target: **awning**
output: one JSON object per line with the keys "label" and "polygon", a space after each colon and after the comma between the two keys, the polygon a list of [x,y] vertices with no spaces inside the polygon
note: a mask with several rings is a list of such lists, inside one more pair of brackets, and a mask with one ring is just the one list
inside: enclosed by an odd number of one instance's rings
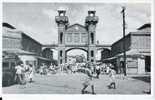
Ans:
{"label": "awning", "polygon": [[20,54],[35,55],[37,54],[32,52],[31,52],[19,49],[3,49],[2,51],[7,53]]}
{"label": "awning", "polygon": [[36,56],[37,58],[42,60],[51,61],[50,59],[39,56]]}
{"label": "awning", "polygon": [[[141,55],[146,56],[150,56],[151,54],[150,49],[131,49],[133,50],[126,51],[126,56],[143,56]],[[101,61],[108,61],[113,60],[119,57],[121,57],[125,54],[123,53],[119,53],[121,54],[118,54],[112,57],[108,58],[107,58]]]}
{"label": "awning", "polygon": [[108,61],[116,59],[117,57],[114,56],[114,57],[107,58],[102,60],[103,61]]}
{"label": "awning", "polygon": [[[146,56],[150,56],[151,54],[149,53],[151,53],[149,49],[131,49],[133,50],[126,51],[126,55],[129,56],[140,56],[142,55]],[[116,57],[119,57],[124,55],[124,53],[119,53],[121,54],[117,54]]]}

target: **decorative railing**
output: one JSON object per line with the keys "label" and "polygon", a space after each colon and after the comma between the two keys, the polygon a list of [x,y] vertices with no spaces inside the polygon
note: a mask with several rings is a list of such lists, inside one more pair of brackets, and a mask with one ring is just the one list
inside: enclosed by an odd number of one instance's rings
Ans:
{"label": "decorative railing", "polygon": [[56,16],[55,19],[57,23],[62,23],[60,22],[67,23],[68,23],[68,17],[66,16]]}
{"label": "decorative railing", "polygon": [[86,19],[86,21],[84,22],[88,23],[92,22],[97,23],[99,19],[98,16],[87,16]]}

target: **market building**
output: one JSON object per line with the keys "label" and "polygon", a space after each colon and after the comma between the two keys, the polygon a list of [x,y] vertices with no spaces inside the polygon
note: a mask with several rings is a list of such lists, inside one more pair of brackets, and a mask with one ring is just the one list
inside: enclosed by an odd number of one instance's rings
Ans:
{"label": "market building", "polygon": [[131,32],[125,36],[125,38],[122,38],[117,41],[111,45],[111,51],[102,51],[102,61],[105,62],[109,62],[113,63],[118,74],[119,73],[121,72],[121,65],[120,65],[124,58],[123,57],[123,43],[124,39],[125,39],[125,43],[126,59],[126,70],[127,74],[145,74],[150,73],[151,69],[151,24],[149,23],[147,23],[138,28],[137,31],[133,32]]}
{"label": "market building", "polygon": [[24,64],[32,64],[35,68],[37,71],[38,67],[42,64],[40,63],[45,63],[49,64],[51,61],[51,59],[47,58],[42,56],[42,44],[39,43],[39,42],[32,38],[22,31],[18,30],[13,26],[7,23],[3,23],[3,39],[2,37],[3,42],[1,43],[3,43],[2,48],[4,56],[7,54],[17,54],[21,61],[22,60]]}

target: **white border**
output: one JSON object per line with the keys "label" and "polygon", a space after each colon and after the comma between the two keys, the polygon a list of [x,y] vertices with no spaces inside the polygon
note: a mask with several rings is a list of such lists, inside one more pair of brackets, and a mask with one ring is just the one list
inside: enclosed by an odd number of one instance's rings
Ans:
{"label": "white border", "polygon": [[[2,25],[2,3],[5,2],[27,2],[34,3],[38,2],[41,3],[45,2],[45,3],[49,2],[52,3],[56,2],[59,3],[65,2],[64,3],[68,2],[67,3],[102,3],[151,3],[151,13],[152,15],[151,20],[152,30],[151,28],[152,33],[151,40],[151,72],[152,70],[151,74],[152,78],[151,82],[152,86],[151,86],[152,91],[151,95],[95,95],[97,96],[91,95],[63,95],[45,94],[38,94],[40,95],[34,94],[25,94],[27,95],[21,94],[3,94],[3,99],[6,100],[36,100],[34,99],[41,100],[74,100],[72,99],[77,100],[81,99],[86,100],[96,100],[100,99],[107,100],[129,100],[133,99],[140,100],[151,100],[155,99],[155,93],[154,89],[155,89],[154,83],[155,79],[154,74],[155,76],[155,69],[153,65],[155,65],[154,60],[154,49],[155,51],[154,42],[155,42],[154,37],[154,4],[154,0],[116,0],[96,0],[61,0],[42,0],[44,1],[38,0],[2,0],[4,1],[0,1],[0,21]],[[2,45],[0,45],[0,63],[2,60],[2,49],[1,51]],[[0,44],[2,44],[2,34],[0,34]],[[0,94],[2,94],[2,87],[0,90]],[[2,67],[0,67],[0,72],[2,72]],[[0,31],[2,32],[2,27],[0,27]],[[2,77],[0,78],[0,82],[1,84]]]}

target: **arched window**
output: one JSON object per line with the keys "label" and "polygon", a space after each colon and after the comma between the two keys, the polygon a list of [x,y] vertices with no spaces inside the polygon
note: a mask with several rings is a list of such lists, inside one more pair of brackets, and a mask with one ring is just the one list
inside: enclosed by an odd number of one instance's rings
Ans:
{"label": "arched window", "polygon": [[60,35],[60,44],[62,44],[63,38],[63,32],[61,32]]}
{"label": "arched window", "polygon": [[62,64],[62,59],[60,59],[60,64]]}
{"label": "arched window", "polygon": [[91,57],[94,57],[94,51],[92,49],[91,53]]}
{"label": "arched window", "polygon": [[94,44],[94,33],[91,33],[91,44]]}
{"label": "arched window", "polygon": [[62,57],[62,49],[60,52],[60,57]]}

